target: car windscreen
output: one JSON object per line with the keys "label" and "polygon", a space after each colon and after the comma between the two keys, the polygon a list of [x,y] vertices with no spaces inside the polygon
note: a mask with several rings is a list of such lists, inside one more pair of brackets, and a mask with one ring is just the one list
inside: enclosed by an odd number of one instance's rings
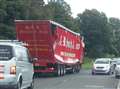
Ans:
{"label": "car windscreen", "polygon": [[109,61],[96,61],[95,64],[109,64]]}
{"label": "car windscreen", "polygon": [[12,48],[11,46],[1,45],[0,46],[0,61],[5,61],[9,60],[13,57]]}

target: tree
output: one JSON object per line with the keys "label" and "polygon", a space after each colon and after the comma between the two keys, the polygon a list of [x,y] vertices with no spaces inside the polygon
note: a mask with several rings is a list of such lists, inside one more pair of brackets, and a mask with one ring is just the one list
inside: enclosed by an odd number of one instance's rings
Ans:
{"label": "tree", "polygon": [[103,57],[107,54],[109,53],[109,49],[111,48],[111,30],[109,29],[108,20],[105,14],[101,12],[101,13],[94,9],[90,10],[86,10],[81,14],[78,15],[77,19],[79,20],[80,24],[80,28],[85,39],[86,47],[87,56],[92,57]]}
{"label": "tree", "polygon": [[113,33],[113,38],[112,36],[113,40],[112,43],[113,45],[112,46],[114,50],[112,51],[116,56],[120,56],[119,52],[120,54],[120,48],[119,50],[120,46],[120,20],[117,18],[110,18],[109,21],[109,23]]}
{"label": "tree", "polygon": [[11,7],[15,5],[14,4],[11,0],[7,1],[9,0],[0,0],[0,39],[14,39],[15,37],[14,32],[15,34],[14,29],[12,25],[13,25],[13,20],[12,20],[14,17],[14,11],[16,10],[12,10],[15,8]]}
{"label": "tree", "polygon": [[39,19],[43,18],[44,13],[43,15],[44,10],[42,9],[44,6],[44,1],[42,0],[0,0],[0,39],[15,39],[15,29],[14,20],[17,19],[23,20],[30,19]]}
{"label": "tree", "polygon": [[70,15],[72,15],[70,6],[63,0],[50,0],[49,2],[45,7],[45,16],[46,14],[45,18],[48,19],[50,19],[55,21],[61,24],[70,29],[74,31],[79,32],[79,30],[76,20]]}
{"label": "tree", "polygon": [[26,20],[35,19],[41,19],[43,16],[44,9],[43,11],[44,3],[44,1],[42,0],[17,0],[16,3],[16,8],[15,6],[16,10],[16,19],[26,19],[24,20],[28,19]]}

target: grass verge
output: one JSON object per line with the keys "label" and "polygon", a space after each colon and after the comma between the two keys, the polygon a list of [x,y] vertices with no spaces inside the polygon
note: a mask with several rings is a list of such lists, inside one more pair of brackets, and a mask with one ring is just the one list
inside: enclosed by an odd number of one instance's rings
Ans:
{"label": "grass verge", "polygon": [[82,66],[83,69],[92,69],[92,68],[93,64],[92,66],[93,62],[93,59],[87,58],[85,56],[84,61],[84,62]]}

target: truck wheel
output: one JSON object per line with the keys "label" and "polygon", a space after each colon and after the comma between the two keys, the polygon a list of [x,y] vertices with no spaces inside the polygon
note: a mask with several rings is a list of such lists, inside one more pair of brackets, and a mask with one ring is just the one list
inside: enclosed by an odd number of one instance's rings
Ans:
{"label": "truck wheel", "polygon": [[72,73],[75,73],[76,71],[76,69],[74,65],[72,68]]}
{"label": "truck wheel", "polygon": [[61,65],[61,76],[64,76],[66,74],[66,70],[64,65]]}
{"label": "truck wheel", "polygon": [[60,65],[61,72],[61,76],[65,75],[64,74],[64,66],[62,65]]}
{"label": "truck wheel", "polygon": [[81,64],[78,64],[78,72],[80,72],[81,68]]}
{"label": "truck wheel", "polygon": [[64,65],[63,66],[63,72],[64,76],[66,73],[66,69]]}
{"label": "truck wheel", "polygon": [[80,68],[79,64],[76,64],[76,72],[77,74],[80,70]]}
{"label": "truck wheel", "polygon": [[61,76],[61,68],[60,64],[57,64],[57,69],[56,67],[57,73],[56,71],[56,76]]}

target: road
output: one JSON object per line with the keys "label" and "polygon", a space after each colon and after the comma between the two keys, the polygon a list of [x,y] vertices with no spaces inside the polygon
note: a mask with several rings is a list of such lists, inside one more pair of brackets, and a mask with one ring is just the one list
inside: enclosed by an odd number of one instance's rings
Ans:
{"label": "road", "polygon": [[117,85],[119,81],[119,79],[116,79],[115,80],[114,75],[93,75],[95,76],[91,75],[91,74],[90,70],[81,70],[80,73],[76,74],[68,74],[62,77],[48,77],[36,78],[35,81],[35,85],[34,89],[117,89]]}

